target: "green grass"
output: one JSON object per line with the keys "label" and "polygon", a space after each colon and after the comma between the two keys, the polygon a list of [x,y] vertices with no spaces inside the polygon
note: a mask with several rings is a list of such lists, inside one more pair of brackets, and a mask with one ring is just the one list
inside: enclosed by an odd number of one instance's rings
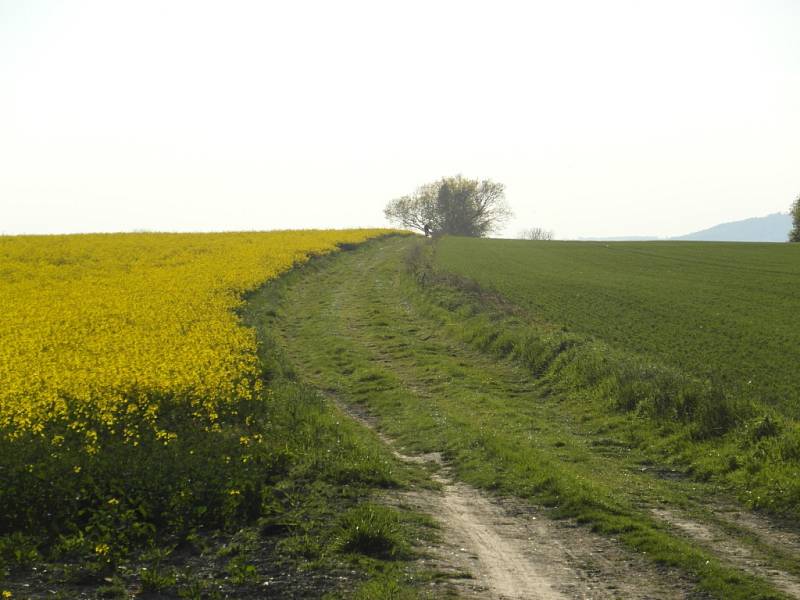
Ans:
{"label": "green grass", "polygon": [[498,292],[529,312],[537,321],[602,340],[609,346],[645,355],[683,371],[716,381],[733,395],[759,400],[793,417],[800,416],[800,319],[800,246],[788,244],[665,242],[632,243],[624,242],[538,242],[447,237],[437,248],[436,266],[473,280],[483,287]]}
{"label": "green grass", "polygon": [[[792,518],[800,517],[800,430],[794,398],[799,347],[762,343],[764,332],[775,332],[777,313],[782,315],[783,330],[778,339],[800,339],[800,325],[790,322],[791,311],[800,308],[800,298],[791,291],[797,283],[798,266],[788,262],[797,249],[783,245],[654,243],[644,244],[542,243],[446,238],[436,250],[435,274],[429,265],[422,268],[434,281],[438,304],[461,313],[460,336],[481,348],[519,361],[553,389],[583,397],[587,410],[615,410],[647,418],[657,426],[640,442],[657,451],[658,460],[672,462],[700,479],[711,479],[733,489],[746,504]],[[792,397],[763,396],[736,383],[736,373],[761,371],[762,388],[784,391],[791,388]],[[561,317],[571,325],[563,328],[550,321]],[[488,289],[503,292],[498,296],[484,292]],[[704,364],[703,349],[708,346],[708,356]]]}
{"label": "green grass", "polygon": [[[346,401],[361,404],[379,418],[380,427],[407,447],[421,451],[443,451],[458,478],[485,489],[517,496],[551,507],[553,516],[574,518],[601,533],[611,535],[660,564],[682,570],[696,581],[699,589],[718,598],[782,598],[769,584],[716,559],[712,549],[689,541],[652,516],[649,508],[668,506],[702,515],[714,510],[712,500],[721,494],[719,483],[659,477],[658,461],[676,447],[695,452],[716,451],[720,442],[718,436],[687,443],[682,424],[661,423],[636,412],[615,410],[595,388],[557,377],[549,370],[561,360],[560,375],[566,376],[580,361],[569,361],[561,350],[537,379],[522,358],[519,334],[535,346],[541,330],[524,322],[521,311],[497,298],[490,301],[479,290],[465,291],[422,268],[411,277],[403,271],[403,261],[414,240],[397,240],[342,256],[328,268],[296,282],[277,313],[282,344],[302,377],[341,396]],[[588,377],[585,365],[580,377]]]}

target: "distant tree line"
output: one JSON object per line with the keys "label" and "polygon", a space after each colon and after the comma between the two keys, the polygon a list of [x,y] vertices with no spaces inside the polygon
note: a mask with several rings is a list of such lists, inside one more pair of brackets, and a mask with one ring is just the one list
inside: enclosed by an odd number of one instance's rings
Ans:
{"label": "distant tree line", "polygon": [[487,180],[470,179],[457,175],[453,177],[445,177],[440,180],[419,187],[415,193],[392,200],[383,211],[387,219],[404,227],[436,235],[444,234],[473,237],[483,237],[500,228],[513,214],[505,200],[503,184]]}

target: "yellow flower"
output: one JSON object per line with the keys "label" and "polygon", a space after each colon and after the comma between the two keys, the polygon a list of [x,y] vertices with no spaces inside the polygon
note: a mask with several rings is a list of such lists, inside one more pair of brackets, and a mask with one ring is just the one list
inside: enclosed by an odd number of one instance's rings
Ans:
{"label": "yellow flower", "polygon": [[101,543],[95,546],[95,553],[101,556],[105,556],[109,554],[110,550],[109,544]]}
{"label": "yellow flower", "polygon": [[5,590],[3,591],[2,592],[2,598],[5,599],[10,599],[13,597],[13,593],[11,591]]}
{"label": "yellow flower", "polygon": [[255,330],[244,327],[236,313],[244,294],[314,255],[337,251],[339,243],[358,243],[390,231],[388,230],[296,231],[196,234],[134,234],[0,237],[0,433],[11,441],[26,439],[29,433],[48,437],[56,449],[78,435],[85,453],[92,455],[101,452],[110,438],[119,438],[135,447],[153,434],[164,444],[176,442],[176,435],[160,428],[165,402],[179,403],[197,426],[211,432],[221,431],[220,421],[235,414],[240,400],[255,398],[262,391]]}

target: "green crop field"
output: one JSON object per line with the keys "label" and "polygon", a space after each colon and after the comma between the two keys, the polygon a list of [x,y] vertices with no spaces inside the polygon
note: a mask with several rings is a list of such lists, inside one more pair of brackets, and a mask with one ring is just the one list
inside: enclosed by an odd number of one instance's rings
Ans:
{"label": "green crop field", "polygon": [[[800,440],[798,368],[800,361],[800,326],[794,318],[800,307],[800,247],[776,244],[539,242],[445,238],[433,248],[433,280],[447,282],[446,287],[469,291],[473,299],[468,305],[457,299],[445,299],[446,308],[460,311],[462,337],[479,347],[524,363],[547,389],[579,398],[583,413],[627,413],[641,432],[641,447],[659,448],[660,460],[670,461],[700,479],[715,481],[732,490],[750,506],[796,518],[800,504]],[[490,309],[500,299],[500,314]]]}
{"label": "green crop field", "polygon": [[639,353],[697,376],[712,379],[732,395],[763,401],[794,417],[800,414],[800,320],[800,247],[784,244],[656,242],[640,243],[534,242],[515,240],[485,240],[450,237],[443,239],[437,250],[437,266],[472,279],[484,287],[495,290],[531,312],[535,318],[579,334],[598,338],[614,347]]}

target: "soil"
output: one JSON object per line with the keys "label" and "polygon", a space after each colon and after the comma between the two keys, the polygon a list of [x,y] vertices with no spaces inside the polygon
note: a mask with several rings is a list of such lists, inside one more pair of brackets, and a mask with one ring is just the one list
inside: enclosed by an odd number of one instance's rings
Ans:
{"label": "soil", "polygon": [[[449,583],[461,597],[505,600],[540,599],[544,600],[626,598],[637,599],[700,598],[690,581],[673,569],[656,567],[642,556],[631,554],[613,540],[592,533],[568,520],[552,520],[543,510],[512,498],[491,496],[469,485],[456,481],[439,453],[416,455],[405,454],[385,433],[377,432],[381,440],[392,448],[394,455],[402,461],[430,465],[433,480],[440,485],[438,490],[419,488],[396,495],[386,500],[435,517],[442,532],[442,543],[424,548],[426,565],[449,575]],[[375,421],[360,408],[347,405],[335,398],[331,398],[342,411],[365,426],[375,430]]]}

